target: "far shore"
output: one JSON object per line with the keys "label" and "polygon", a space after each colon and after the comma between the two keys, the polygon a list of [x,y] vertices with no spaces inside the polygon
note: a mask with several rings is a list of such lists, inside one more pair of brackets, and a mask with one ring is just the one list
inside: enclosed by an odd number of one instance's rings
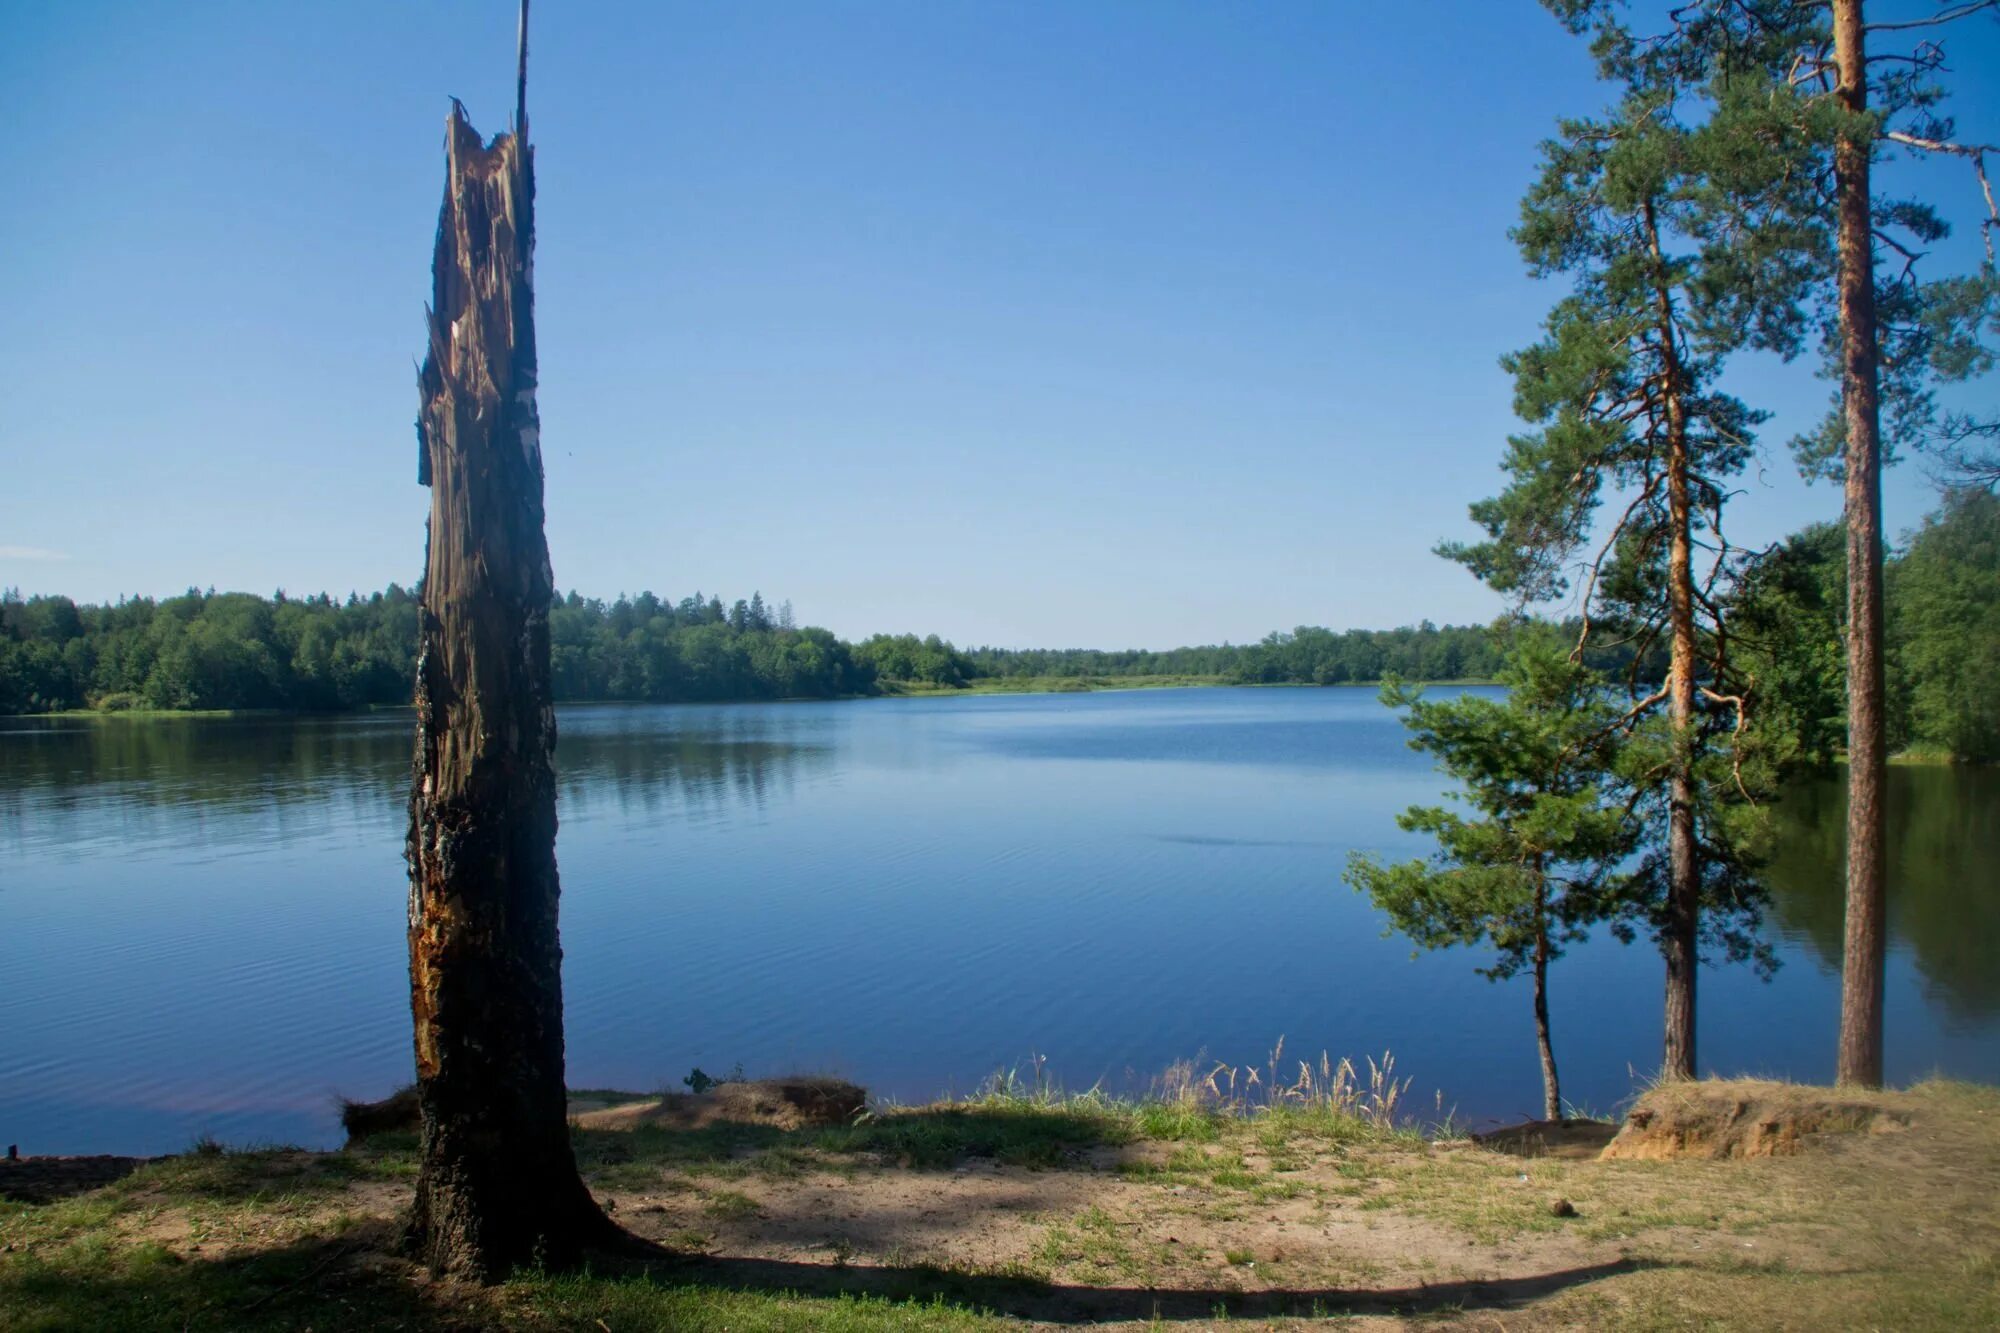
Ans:
{"label": "far shore", "polygon": [[[1049,676],[981,677],[959,687],[914,680],[884,680],[875,693],[811,697],[652,700],[639,698],[557,699],[560,707],[651,704],[712,706],[719,704],[816,703],[877,699],[930,698],[1055,693],[1099,693],[1188,688],[1314,689],[1381,688],[1380,680],[1330,682],[1278,681],[1235,681],[1222,676],[1197,675]],[[409,711],[409,704],[373,704],[344,709],[301,709],[267,708],[244,709],[104,708],[87,707],[5,715],[24,718],[105,719],[137,720],[305,717],[328,717]],[[1496,685],[1488,678],[1413,681],[1421,686],[1462,687]]]}
{"label": "far shore", "polygon": [[[1320,683],[1293,681],[1249,682],[1208,675],[1048,676],[982,677],[958,687],[922,681],[885,680],[877,693],[826,697],[802,696],[774,699],[684,700],[660,701],[640,699],[557,700],[560,707],[627,706],[638,704],[691,705],[840,702],[875,699],[918,699],[1045,694],[1130,692],[1161,689],[1230,688],[1279,689],[1380,689],[1380,680]],[[320,710],[278,709],[67,709],[48,712],[5,715],[21,718],[157,721],[275,718],[328,718],[362,714],[407,712],[410,706],[374,704],[350,709]],[[1888,762],[1899,767],[1952,767],[1964,762],[1936,748],[1913,748],[1890,755]],[[1413,682],[1424,687],[1489,687],[1499,683],[1484,677]],[[1848,758],[1844,752],[1835,755],[1833,764],[1844,769]]]}

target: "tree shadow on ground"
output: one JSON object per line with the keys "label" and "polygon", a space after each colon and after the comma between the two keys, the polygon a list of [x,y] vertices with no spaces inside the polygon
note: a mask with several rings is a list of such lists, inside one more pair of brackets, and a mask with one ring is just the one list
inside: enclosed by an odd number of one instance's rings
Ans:
{"label": "tree shadow on ground", "polygon": [[[330,1218],[299,1239],[211,1257],[185,1245],[100,1237],[89,1229],[0,1258],[0,1324],[111,1329],[465,1329],[525,1325],[703,1328],[733,1326],[870,1328],[959,1322],[963,1310],[1065,1325],[1117,1320],[1177,1321],[1513,1310],[1560,1291],[1660,1265],[1624,1260],[1505,1277],[1402,1286],[1298,1287],[1246,1291],[1220,1285],[1163,1288],[1058,1281],[930,1263],[893,1261],[896,1214],[879,1239],[888,1262],[811,1261],[670,1250],[635,1234],[615,1252],[598,1251],[583,1273],[552,1277],[527,1273],[494,1290],[430,1281],[399,1254],[394,1221]],[[794,1155],[827,1160],[846,1154],[894,1169],[933,1171],[973,1158],[1038,1168],[1088,1166],[1090,1150],[1140,1140],[1130,1118],[1088,1109],[972,1104],[879,1115],[846,1125],[789,1130],[770,1125],[718,1124],[694,1130],[577,1131],[577,1156],[586,1173],[682,1165],[782,1170]],[[414,1159],[402,1141],[387,1138],[352,1153],[195,1153],[153,1164],[134,1182],[113,1185],[113,1195],[136,1188],[160,1202],[258,1207],[265,1197],[333,1199],[349,1183],[407,1177]]]}
{"label": "tree shadow on ground", "polygon": [[1414,1315],[1440,1312],[1514,1309],[1569,1288],[1663,1265],[1626,1259],[1507,1278],[1452,1281],[1408,1287],[1330,1287],[1246,1291],[1229,1288],[1176,1288],[1075,1284],[967,1272],[927,1265],[863,1267],[722,1256],[661,1259],[626,1269],[666,1284],[696,1284],[704,1288],[808,1296],[871,1296],[902,1302],[942,1301],[1011,1318],[1061,1324],[1118,1321],[1204,1321],[1219,1318],[1281,1318],[1375,1314]]}
{"label": "tree shadow on ground", "polygon": [[[601,1313],[658,1327],[724,1327],[747,1320],[759,1326],[817,1327],[836,1308],[870,1326],[895,1324],[897,1303],[937,1310],[936,1302],[1000,1316],[1063,1324],[1124,1320],[1195,1321],[1219,1317],[1267,1318],[1510,1310],[1563,1290],[1652,1266],[1626,1260],[1505,1279],[1449,1282],[1406,1288],[1337,1288],[1286,1290],[1163,1289],[1047,1283],[919,1266],[856,1267],[728,1257],[686,1257],[638,1241],[622,1253],[594,1255],[587,1277],[525,1276],[496,1290],[429,1282],[396,1253],[394,1224],[378,1221],[276,1248],[212,1259],[139,1251],[117,1264],[29,1260],[0,1267],[0,1306],[27,1327],[119,1329],[486,1329],[513,1322],[593,1327]],[[853,1298],[873,1299],[873,1308],[856,1309]]]}

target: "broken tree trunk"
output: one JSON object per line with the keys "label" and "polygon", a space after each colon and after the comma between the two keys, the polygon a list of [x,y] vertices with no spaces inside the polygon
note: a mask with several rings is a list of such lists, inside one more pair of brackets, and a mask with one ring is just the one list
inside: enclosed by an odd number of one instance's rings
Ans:
{"label": "broken tree trunk", "polygon": [[433,1270],[493,1281],[521,1263],[560,1265],[615,1233],[579,1179],[570,1145],[565,1102],[552,709],[548,620],[553,590],[545,535],[532,302],[533,172],[524,123],[485,146],[455,100],[447,125],[448,175],[435,245],[428,353],[421,369],[420,480],[431,488],[428,552],[421,598],[416,744],[407,849],[411,878],[408,929],[418,1095],[422,1111],[421,1164],[408,1234],[413,1251]]}

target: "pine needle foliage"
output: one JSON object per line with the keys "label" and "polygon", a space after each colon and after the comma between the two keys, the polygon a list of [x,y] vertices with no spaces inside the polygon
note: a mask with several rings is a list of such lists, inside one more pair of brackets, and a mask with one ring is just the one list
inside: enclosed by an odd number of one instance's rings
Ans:
{"label": "pine needle foliage", "polygon": [[1405,709],[1411,747],[1430,753],[1457,784],[1460,808],[1415,805],[1397,817],[1401,829],[1433,838],[1436,850],[1426,858],[1387,864],[1358,851],[1350,859],[1345,878],[1383,910],[1392,928],[1426,950],[1466,945],[1491,949],[1491,961],[1477,970],[1494,981],[1531,971],[1549,1117],[1560,1117],[1560,1091],[1549,1035],[1546,982],[1548,965],[1596,923],[1629,910],[1627,862],[1636,850],[1641,825],[1627,807],[1620,767],[1620,711],[1600,675],[1573,659],[1555,634],[1524,628],[1518,632],[1501,679],[1508,691],[1502,698],[1470,693],[1432,700],[1394,680],[1383,689],[1384,703]]}

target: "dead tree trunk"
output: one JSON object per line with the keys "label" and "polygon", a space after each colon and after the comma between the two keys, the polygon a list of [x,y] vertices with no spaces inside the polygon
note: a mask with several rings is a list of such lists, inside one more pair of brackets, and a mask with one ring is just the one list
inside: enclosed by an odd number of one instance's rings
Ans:
{"label": "dead tree trunk", "polygon": [[447,125],[448,174],[435,246],[428,353],[421,369],[420,480],[431,488],[428,552],[421,598],[416,741],[407,852],[411,875],[408,933],[418,1093],[422,1111],[421,1166],[408,1230],[412,1249],[431,1269],[491,1280],[526,1262],[562,1265],[611,1229],[579,1179],[569,1141],[565,1100],[551,683],[548,620],[553,590],[545,535],[532,302],[533,174],[524,123],[485,146],[455,101]]}
{"label": "dead tree trunk", "polygon": [[[1884,669],[1878,358],[1870,185],[1873,132],[1860,127],[1843,135],[1836,149],[1842,384],[1845,432],[1845,503],[1848,585],[1848,795],[1844,961],[1837,1077],[1842,1084],[1876,1087],[1882,1082],[1886,893]],[[1867,73],[1861,0],[1834,0],[1833,13],[1839,96],[1845,110],[1857,116],[1866,110]]]}

